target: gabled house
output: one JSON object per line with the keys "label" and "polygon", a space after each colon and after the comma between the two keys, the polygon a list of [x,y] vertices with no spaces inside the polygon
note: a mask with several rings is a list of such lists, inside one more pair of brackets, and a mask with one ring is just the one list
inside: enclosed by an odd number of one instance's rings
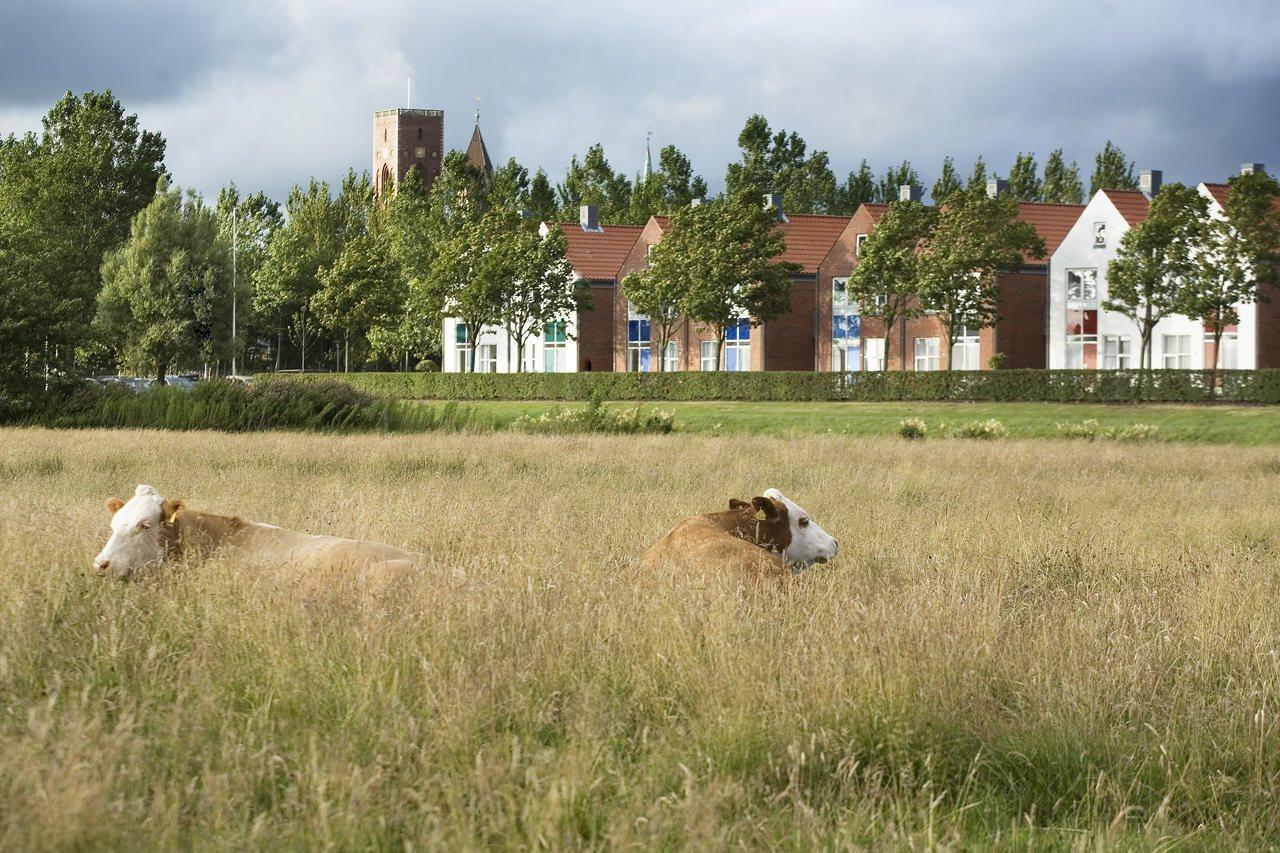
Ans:
{"label": "gabled house", "polygon": [[[728,330],[720,369],[729,371],[772,370],[808,371],[818,368],[820,331],[818,303],[822,293],[830,294],[833,279],[846,274],[854,251],[850,217],[784,213],[781,196],[767,193],[764,203],[777,210],[778,227],[784,233],[785,249],[780,259],[796,264],[800,269],[792,276],[789,312],[754,328],[747,316]],[[658,370],[657,360],[661,354],[663,370],[715,370],[717,336],[713,329],[684,319],[677,325],[665,353],[657,353],[658,342],[647,318],[637,313],[621,292],[614,307],[615,348],[614,365],[617,370],[644,372]],[[619,276],[619,282],[627,273],[646,268],[652,247],[660,241],[670,225],[668,216],[653,216],[644,227]]]}
{"label": "gabled house", "polygon": [[[583,372],[612,370],[614,343],[613,311],[620,270],[640,235],[641,226],[602,225],[596,206],[586,205],[581,208],[579,223],[542,223],[543,234],[554,228],[560,228],[566,236],[568,259],[583,295],[587,297],[586,307],[568,313],[563,319],[551,322],[525,343],[523,372]],[[477,346],[476,372],[517,373],[515,341],[501,328],[487,326],[474,335],[456,317],[444,320],[444,348],[442,368],[446,373],[466,371],[467,355],[471,346]]]}

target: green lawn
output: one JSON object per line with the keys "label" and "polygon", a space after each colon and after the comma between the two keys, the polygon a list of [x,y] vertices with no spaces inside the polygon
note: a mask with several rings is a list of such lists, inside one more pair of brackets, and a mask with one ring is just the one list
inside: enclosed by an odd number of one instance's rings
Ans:
{"label": "green lawn", "polygon": [[[902,418],[915,417],[925,420],[931,430],[943,423],[955,424],[994,418],[1005,424],[1012,437],[1058,437],[1057,423],[1096,419],[1102,427],[1122,427],[1141,422],[1159,427],[1158,440],[1249,445],[1280,444],[1280,409],[1273,407],[1176,405],[1172,404],[1109,405],[1036,403],[872,403],[800,402],[796,403],[686,402],[629,403],[612,402],[609,407],[637,406],[675,411],[677,431],[713,434],[764,434],[773,435],[831,433],[864,436],[894,435]],[[537,415],[567,407],[581,407],[581,403],[505,401],[464,403],[504,424],[523,414]]]}

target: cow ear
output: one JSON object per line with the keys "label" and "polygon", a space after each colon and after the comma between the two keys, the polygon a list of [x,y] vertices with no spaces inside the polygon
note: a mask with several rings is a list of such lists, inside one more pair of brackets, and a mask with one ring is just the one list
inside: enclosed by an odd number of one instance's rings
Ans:
{"label": "cow ear", "polygon": [[117,497],[111,497],[105,503],[106,507],[112,515],[119,511],[126,503]]}
{"label": "cow ear", "polygon": [[165,500],[162,504],[162,511],[164,523],[168,525],[174,524],[178,514],[185,506],[183,501],[174,499],[176,500]]}
{"label": "cow ear", "polygon": [[780,518],[780,514],[777,503],[773,499],[761,496],[757,496],[752,499],[752,505],[756,510],[756,516],[758,520],[765,521],[776,521]]}
{"label": "cow ear", "polygon": [[740,510],[749,508],[750,504],[739,499],[734,498],[729,500],[729,509],[732,511]]}

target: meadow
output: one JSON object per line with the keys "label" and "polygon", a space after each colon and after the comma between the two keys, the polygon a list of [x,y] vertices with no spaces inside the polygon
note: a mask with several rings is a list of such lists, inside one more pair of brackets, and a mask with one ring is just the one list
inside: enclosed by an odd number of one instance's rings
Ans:
{"label": "meadow", "polygon": [[[1280,451],[1272,447],[1026,440],[912,442],[841,435],[538,436],[496,432],[363,435],[1,429],[0,443],[0,848],[700,848],[984,847],[1077,848],[1264,847],[1280,843],[1280,604]],[[90,575],[89,563],[108,535],[105,501],[142,481],[198,507],[304,530],[375,539],[431,555],[422,573],[376,593],[343,582],[322,590],[220,558],[122,585]],[[676,520],[773,487],[789,493],[841,542],[842,555],[781,585],[747,586],[700,577],[638,578],[630,561]]]}

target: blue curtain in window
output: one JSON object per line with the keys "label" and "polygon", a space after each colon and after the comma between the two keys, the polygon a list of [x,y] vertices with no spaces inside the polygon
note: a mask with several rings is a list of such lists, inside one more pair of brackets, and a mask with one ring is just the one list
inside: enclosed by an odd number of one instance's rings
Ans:
{"label": "blue curtain in window", "polygon": [[635,343],[646,343],[650,341],[650,321],[646,320],[630,320],[628,323],[628,342]]}

